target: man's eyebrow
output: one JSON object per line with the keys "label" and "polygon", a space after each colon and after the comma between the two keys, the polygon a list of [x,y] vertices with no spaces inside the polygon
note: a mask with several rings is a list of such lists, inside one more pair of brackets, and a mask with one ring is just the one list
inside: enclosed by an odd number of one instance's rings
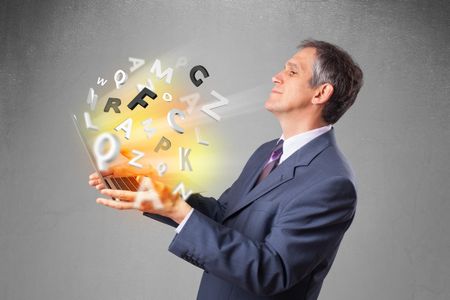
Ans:
{"label": "man's eyebrow", "polygon": [[296,70],[300,69],[298,68],[300,67],[296,64],[291,62],[287,62],[286,65]]}

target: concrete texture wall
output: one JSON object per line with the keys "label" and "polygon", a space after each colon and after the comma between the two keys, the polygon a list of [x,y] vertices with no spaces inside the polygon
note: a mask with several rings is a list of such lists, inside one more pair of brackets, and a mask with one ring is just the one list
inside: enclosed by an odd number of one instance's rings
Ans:
{"label": "concrete texture wall", "polygon": [[[173,229],[143,217],[137,213],[112,211],[98,205],[94,201],[97,194],[87,186],[87,176],[92,170],[72,127],[67,112],[85,102],[87,90],[101,73],[111,76],[119,66],[126,65],[128,56],[151,57],[179,49],[208,66],[215,88],[230,99],[229,109],[218,126],[223,137],[231,141],[224,149],[230,159],[227,171],[217,170],[218,182],[208,193],[217,197],[236,177],[251,153],[261,143],[280,135],[280,128],[272,115],[264,110],[263,105],[272,86],[271,78],[294,52],[297,44],[303,39],[311,37],[336,43],[350,52],[365,72],[365,84],[355,104],[335,126],[338,142],[357,174],[359,197],[356,217],[341,246],[334,265],[324,283],[320,299],[356,299],[439,300],[450,299],[450,177],[449,24],[450,6],[447,1],[111,1],[46,1],[2,0],[0,7],[0,299],[194,299],[202,271],[165,251],[174,235]],[[232,151],[238,143],[240,152]]]}

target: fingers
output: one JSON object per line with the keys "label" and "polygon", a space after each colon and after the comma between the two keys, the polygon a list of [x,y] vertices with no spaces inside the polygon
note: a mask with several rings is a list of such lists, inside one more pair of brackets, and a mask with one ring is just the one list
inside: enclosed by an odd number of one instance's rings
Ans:
{"label": "fingers", "polygon": [[[98,172],[93,172],[95,173],[90,174],[88,183],[92,186],[99,190],[104,189],[105,187],[102,180],[99,175]],[[113,170],[106,170],[108,171],[103,171],[101,172],[102,176],[107,176],[113,174]]]}
{"label": "fingers", "polygon": [[100,179],[98,178],[96,179],[91,179],[88,181],[89,185],[94,186],[95,186],[102,183]]}
{"label": "fingers", "polygon": [[104,188],[102,184],[96,186],[100,191],[101,194],[111,197],[116,200],[97,198],[97,203],[113,208],[121,210],[128,209],[137,209],[146,212],[150,212],[162,214],[162,212],[168,212],[172,211],[176,202],[176,195],[173,195],[168,187],[159,182],[157,184],[157,190],[152,187],[149,191],[134,192],[126,190],[116,190]]}
{"label": "fingers", "polygon": [[[108,176],[113,174],[114,172],[114,170],[113,169],[109,169],[105,171],[102,171],[100,172],[102,176]],[[89,175],[89,179],[92,180],[99,179],[100,177],[98,172],[94,172]]]}
{"label": "fingers", "polygon": [[94,187],[98,190],[104,189],[105,187],[104,183],[103,182],[100,178],[95,178],[97,179],[90,179],[88,183],[93,187]]}
{"label": "fingers", "polygon": [[[101,171],[102,176],[108,176],[113,174],[114,172],[114,170],[113,169],[109,169],[105,171]],[[95,172],[89,175],[89,179],[95,179],[100,178],[99,174],[97,173],[99,172]]]}
{"label": "fingers", "polygon": [[106,188],[104,184],[102,183],[99,184],[94,187],[98,190],[102,190]]}
{"label": "fingers", "polygon": [[100,178],[99,177],[97,173],[96,172],[89,175],[89,182],[88,180],[89,185],[94,186],[100,183],[98,182]]}
{"label": "fingers", "polygon": [[96,201],[96,202],[105,206],[120,210],[123,210],[134,209],[134,203],[130,202],[116,201],[108,199],[101,198],[97,198]]}
{"label": "fingers", "polygon": [[136,192],[122,190],[102,189],[101,190],[101,194],[112,197],[113,198],[117,198],[123,201],[132,202],[134,201],[137,194]]}

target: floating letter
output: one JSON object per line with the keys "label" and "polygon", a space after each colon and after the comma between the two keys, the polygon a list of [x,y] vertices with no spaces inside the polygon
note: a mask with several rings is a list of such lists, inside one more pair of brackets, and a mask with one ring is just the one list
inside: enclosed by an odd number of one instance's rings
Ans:
{"label": "floating letter", "polygon": [[145,64],[145,60],[137,58],[129,57],[129,61],[133,63],[133,64],[130,68],[130,72],[134,72],[135,71],[141,67]]}
{"label": "floating letter", "polygon": [[161,149],[163,150],[167,150],[170,149],[171,145],[171,144],[170,140],[163,136],[162,136],[158,144],[155,148],[154,151],[157,152]]}
{"label": "floating letter", "polygon": [[141,182],[135,201],[135,208],[139,209],[143,201],[147,202],[148,201],[152,202],[153,208],[159,210],[163,208],[163,206],[160,199],[158,194],[155,190],[153,184],[153,183],[150,178],[146,177],[144,177]]}
{"label": "floating letter", "polygon": [[176,124],[174,120],[174,116],[176,115],[180,116],[180,118],[184,120],[185,116],[183,112],[181,110],[177,109],[173,109],[171,110],[170,110],[167,116],[167,120],[169,124],[169,126],[177,132],[181,134],[185,133],[184,132],[184,129],[180,127]]}
{"label": "floating letter", "polygon": [[117,70],[114,76],[114,79],[116,84],[116,88],[119,89],[126,82],[128,77],[126,73],[122,70],[120,69],[118,70]]}
{"label": "floating letter", "polygon": [[140,159],[144,156],[144,152],[143,152],[136,150],[132,150],[132,153],[136,155],[137,156],[130,160],[128,164],[138,168],[142,168],[143,166],[143,165],[136,162],[136,161]]}
{"label": "floating letter", "polygon": [[[101,133],[96,139],[94,143],[94,153],[96,157],[98,169],[101,171],[104,171],[108,169],[108,163],[113,161],[117,156],[119,152],[120,148],[120,144],[117,138],[114,134],[108,133]],[[107,153],[102,153],[106,143],[109,143],[109,149]]]}
{"label": "floating letter", "polygon": [[144,131],[146,134],[148,139],[149,139],[153,136],[156,131],[156,128],[151,128],[152,119],[150,118],[145,120],[140,124],[144,125]]}
{"label": "floating letter", "polygon": [[153,99],[153,100],[157,98],[157,94],[145,87],[144,87],[128,105],[128,108],[132,110],[134,110],[137,105],[141,105],[144,109],[145,108],[148,106],[148,103],[143,99],[147,96]]}
{"label": "floating letter", "polygon": [[98,127],[94,125],[93,125],[92,121],[90,117],[90,114],[88,112],[84,112],[84,117],[87,130],[88,129],[96,131],[98,130]]}
{"label": "floating letter", "polygon": [[182,182],[180,182],[174,189],[172,193],[175,195],[177,192],[181,192],[181,197],[182,195],[183,200],[187,200],[188,198],[192,193],[192,191],[190,190],[186,192],[185,189],[184,183]]}
{"label": "floating letter", "polygon": [[196,135],[198,144],[204,145],[207,146],[210,144],[206,141],[202,140],[200,136],[200,132],[199,128],[196,127],[195,130]]}
{"label": "floating letter", "polygon": [[87,103],[88,105],[89,103],[91,110],[94,110],[97,102],[98,97],[99,96],[95,94],[94,89],[90,88],[88,94],[87,99]]}
{"label": "floating letter", "polygon": [[167,164],[163,162],[161,162],[157,167],[158,174],[159,176],[163,176],[166,172],[168,168],[167,169]]}
{"label": "floating letter", "polygon": [[121,100],[118,98],[108,98],[107,102],[104,109],[104,112],[109,112],[110,108],[113,108],[115,112],[116,113],[120,113],[120,111],[119,107],[121,104]]}
{"label": "floating letter", "polygon": [[97,84],[98,85],[104,86],[108,80],[104,79],[105,78],[98,77]]}
{"label": "floating letter", "polygon": [[199,71],[203,74],[204,78],[210,77],[209,76],[209,74],[205,67],[201,66],[202,65],[198,65],[194,67],[193,67],[190,72],[190,77],[193,84],[197,87],[199,87],[203,82],[203,80],[201,79],[197,79],[195,76],[198,71]]}
{"label": "floating letter", "polygon": [[173,69],[171,68],[167,68],[163,73],[161,70],[161,61],[158,59],[156,59],[153,64],[150,71],[152,73],[156,73],[157,78],[161,79],[166,76],[165,81],[166,83],[170,84],[172,79],[173,73]]}
{"label": "floating letter", "polygon": [[185,172],[186,168],[185,169],[186,165],[190,172],[191,170],[192,172],[192,167],[191,165],[188,157],[190,153],[191,149],[189,148],[187,148],[179,147],[179,158],[180,170]]}
{"label": "floating letter", "polygon": [[138,92],[142,91],[142,89],[146,87],[147,88],[150,90],[154,91],[155,89],[151,80],[152,79],[147,79],[146,84],[147,85],[137,84],[137,88]]}
{"label": "floating letter", "polygon": [[182,102],[186,102],[188,106],[187,110],[188,114],[192,114],[193,111],[200,98],[200,94],[198,93],[194,93],[180,98],[181,103]]}
{"label": "floating letter", "polygon": [[221,117],[216,113],[210,110],[212,109],[223,106],[227,104],[228,104],[228,99],[222,96],[215,91],[214,90],[210,93],[220,101],[218,102],[205,105],[201,108],[201,112],[202,111],[217,121],[220,121]]}
{"label": "floating letter", "polygon": [[132,120],[131,118],[127,118],[125,121],[118,125],[115,129],[116,131],[123,130],[125,133],[125,138],[129,140],[130,138],[132,126]]}
{"label": "floating letter", "polygon": [[169,93],[165,92],[162,97],[164,101],[169,102],[173,101],[172,100],[172,95]]}

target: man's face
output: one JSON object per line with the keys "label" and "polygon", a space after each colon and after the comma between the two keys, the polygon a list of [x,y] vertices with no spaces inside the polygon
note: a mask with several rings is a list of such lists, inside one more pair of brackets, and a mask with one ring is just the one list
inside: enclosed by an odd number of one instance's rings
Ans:
{"label": "man's face", "polygon": [[296,53],[295,55],[286,62],[284,69],[274,76],[272,79],[275,85],[268,99],[265,103],[265,108],[275,114],[280,115],[291,112],[298,113],[312,105],[311,101],[314,96],[314,89],[310,87],[309,83],[312,76],[312,69],[315,57],[315,48],[304,48]]}

